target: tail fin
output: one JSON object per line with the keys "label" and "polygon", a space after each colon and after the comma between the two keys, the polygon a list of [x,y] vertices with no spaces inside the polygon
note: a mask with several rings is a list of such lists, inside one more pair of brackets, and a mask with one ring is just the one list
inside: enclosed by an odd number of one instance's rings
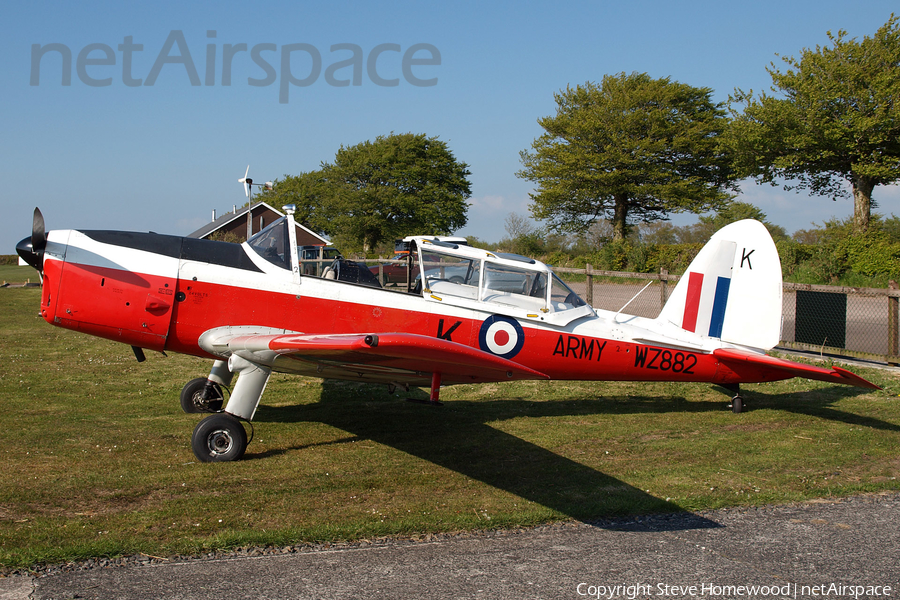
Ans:
{"label": "tail fin", "polygon": [[701,250],[679,282],[660,314],[659,319],[671,322],[683,329],[739,345],[766,350],[776,345],[780,339],[782,316],[782,279],[780,262],[775,245],[765,227],[756,220],[744,220],[728,225],[717,232]]}

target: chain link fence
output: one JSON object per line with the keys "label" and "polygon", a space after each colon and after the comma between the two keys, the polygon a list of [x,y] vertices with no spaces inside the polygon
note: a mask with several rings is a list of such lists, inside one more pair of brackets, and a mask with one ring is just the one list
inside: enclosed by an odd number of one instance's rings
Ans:
{"label": "chain link fence", "polygon": [[[900,289],[861,288],[783,283],[782,347],[875,360],[896,364],[900,363]],[[676,275],[594,271],[589,266],[585,269],[555,268],[555,272],[571,287],[596,308],[651,318],[658,317],[666,300],[680,277]]]}
{"label": "chain link fence", "polygon": [[900,356],[898,333],[898,309],[900,305],[900,289],[856,288],[784,283],[783,308],[782,346],[825,353],[880,360],[894,364],[900,363]]}

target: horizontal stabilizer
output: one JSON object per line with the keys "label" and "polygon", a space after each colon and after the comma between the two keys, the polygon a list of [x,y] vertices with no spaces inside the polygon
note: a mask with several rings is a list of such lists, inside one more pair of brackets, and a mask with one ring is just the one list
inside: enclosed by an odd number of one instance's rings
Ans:
{"label": "horizontal stabilizer", "polygon": [[799,377],[872,389],[882,389],[882,388],[840,367],[834,366],[828,369],[790,361],[766,355],[730,349],[718,349],[713,351],[713,355],[722,362],[739,370],[741,366],[747,365],[780,372],[785,375],[781,379]]}

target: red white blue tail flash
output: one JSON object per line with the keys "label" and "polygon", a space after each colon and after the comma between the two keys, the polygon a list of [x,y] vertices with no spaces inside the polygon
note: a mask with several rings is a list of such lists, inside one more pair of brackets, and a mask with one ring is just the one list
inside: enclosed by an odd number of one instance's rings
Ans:
{"label": "red white blue tail flash", "polygon": [[781,267],[775,246],[763,225],[755,221],[746,220],[731,224],[716,233],[691,264],[661,313],[660,318],[675,324],[684,330],[744,346],[762,349],[772,348],[780,340],[781,317]]}

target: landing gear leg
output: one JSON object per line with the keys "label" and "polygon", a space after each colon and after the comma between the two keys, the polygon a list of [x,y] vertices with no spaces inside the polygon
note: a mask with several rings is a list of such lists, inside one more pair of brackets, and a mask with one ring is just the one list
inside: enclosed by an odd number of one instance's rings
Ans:
{"label": "landing gear leg", "polygon": [[239,419],[248,421],[252,420],[272,370],[250,362],[233,355],[227,364],[232,373],[237,372],[239,376],[223,413],[210,416],[199,423],[192,434],[192,449],[197,459],[203,462],[217,462],[237,460],[243,456],[248,443],[247,434]]}
{"label": "landing gear leg", "polygon": [[441,383],[441,373],[436,371],[432,375],[432,379],[430,395],[430,403],[437,405],[443,405],[439,400],[440,389]]}
{"label": "landing gear leg", "polygon": [[422,400],[410,398],[407,398],[407,401],[421,403],[436,406],[441,406],[444,404],[439,401],[440,389],[442,378],[441,373],[437,372],[432,372],[432,379],[429,400]]}

